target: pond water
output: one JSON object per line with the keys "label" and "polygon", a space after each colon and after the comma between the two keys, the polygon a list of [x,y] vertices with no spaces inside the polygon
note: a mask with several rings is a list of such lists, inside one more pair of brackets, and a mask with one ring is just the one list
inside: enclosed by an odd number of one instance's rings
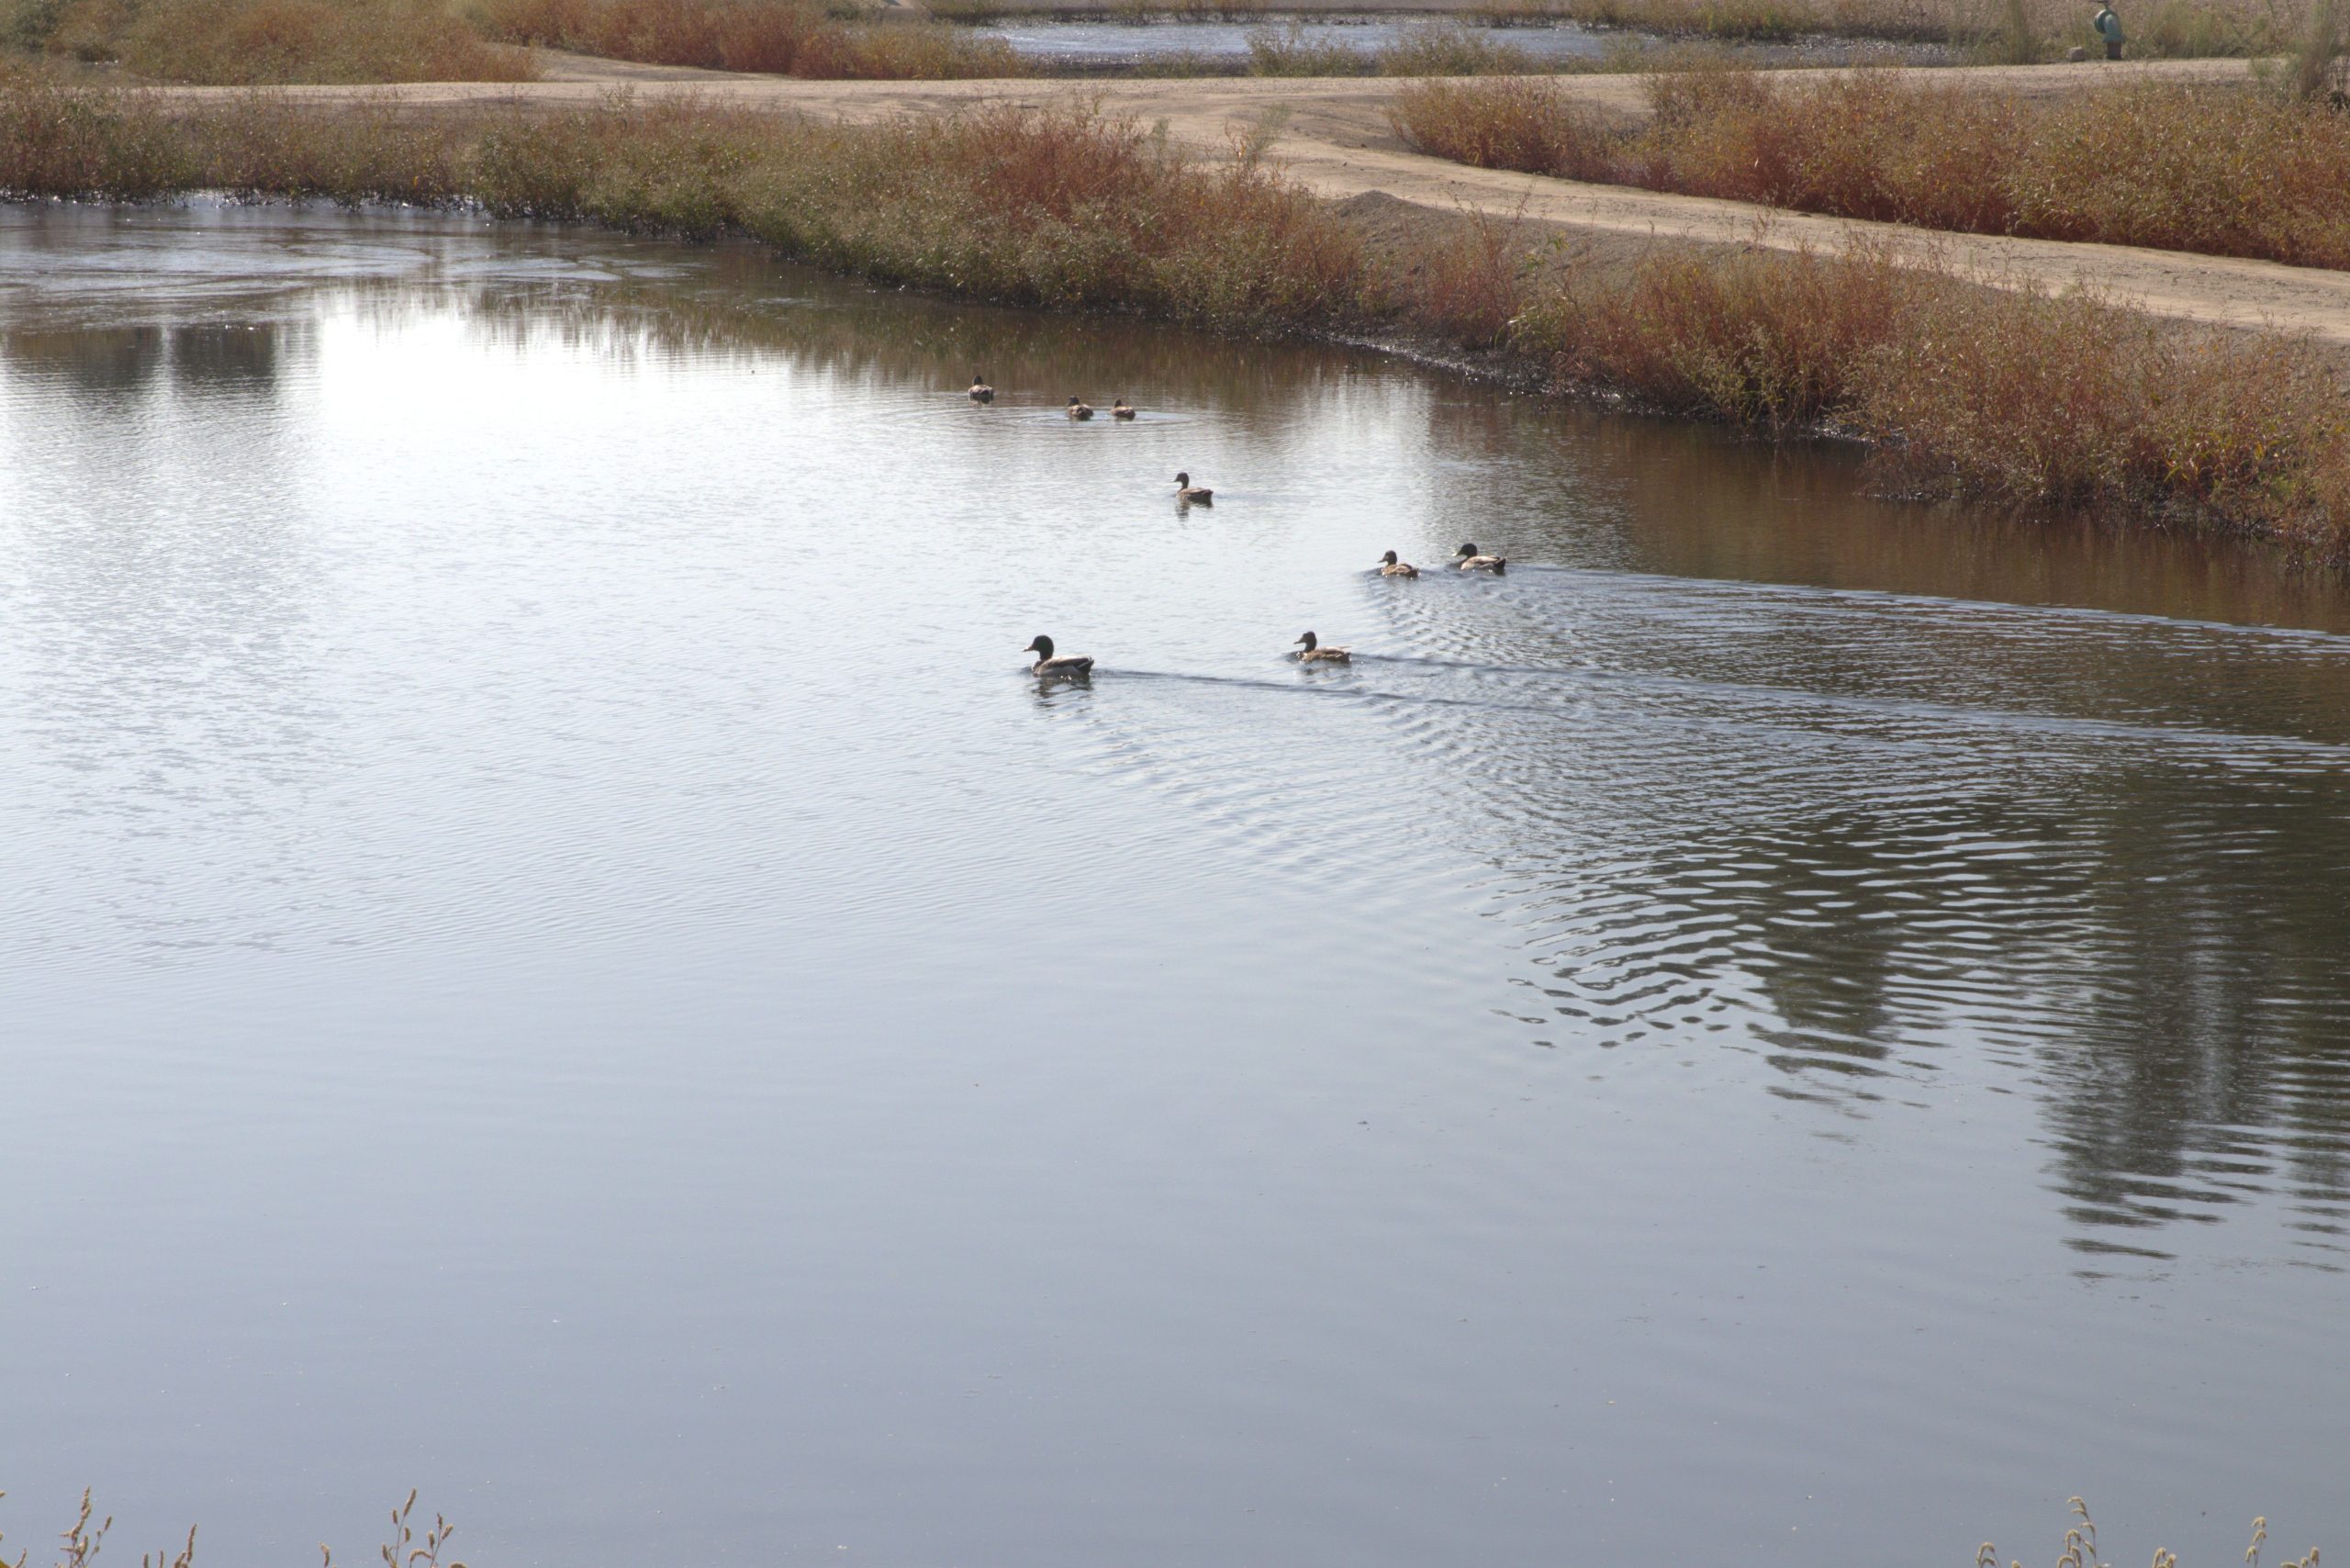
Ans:
{"label": "pond water", "polygon": [[[446,218],[197,206],[0,213],[0,991],[8,1073],[0,1204],[0,1530],[40,1542],[91,1484],[133,1554],[200,1520],[199,1563],[371,1560],[382,1507],[419,1485],[475,1565],[731,1562],[923,1564],[1970,1562],[1978,1541],[2051,1558],[2075,1492],[2096,1506],[2109,1559],[2234,1562],[2256,1511],[2284,1545],[2350,1551],[2350,615],[2341,585],[2242,553],[1870,501],[1856,461],[1511,398],[1364,352],[1242,342],[877,294],[720,249]],[[1433,567],[1464,537],[1513,559],[1506,577],[1369,576],[1382,548]],[[1040,689],[1019,651],[1039,631],[1101,662],[1091,687]],[[1357,651],[1351,667],[1299,669],[1281,654],[1304,628]],[[1065,420],[1069,393],[1142,405],[1134,425]],[[1213,509],[1177,510],[1177,469],[1216,489]]]}
{"label": "pond water", "polygon": [[[1252,39],[1270,39],[1292,47],[1348,50],[1367,55],[1425,39],[1449,37],[1464,29],[1460,17],[1384,14],[1217,19],[1174,16],[1138,19],[1117,17],[1028,17],[975,25],[973,31],[1007,41],[1016,52],[1047,69],[1117,71],[1181,58],[1238,70],[1250,59]],[[1546,65],[1595,62],[1617,51],[1640,52],[1673,42],[1660,35],[1560,21],[1474,28],[1477,39],[1519,51]],[[1828,64],[1863,60],[1919,65],[1950,63],[1948,46],[1823,37],[1722,46],[1741,57],[1764,64]]]}

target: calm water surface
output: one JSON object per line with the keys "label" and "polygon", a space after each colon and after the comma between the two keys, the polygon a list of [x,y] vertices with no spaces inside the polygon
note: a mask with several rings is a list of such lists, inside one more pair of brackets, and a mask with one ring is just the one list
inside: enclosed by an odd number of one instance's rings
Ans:
{"label": "calm water surface", "polygon": [[[38,1543],[92,1484],[138,1551],[194,1518],[213,1563],[368,1559],[381,1506],[419,1484],[478,1564],[1967,1563],[1978,1540],[2053,1557],[2069,1493],[2092,1499],[2112,1559],[2232,1562],[2256,1511],[2286,1544],[2350,1551],[2350,599],[2244,555],[1868,502],[1854,463],[1510,399],[1364,353],[1228,342],[870,294],[730,252],[450,219],[204,207],[0,214],[0,988],[7,1075],[0,1232],[0,1529]],[[1382,548],[1432,565],[1464,537],[1513,557],[1506,579],[1367,576]],[[1038,690],[1018,650],[1039,630],[1102,662],[1091,689]],[[1308,673],[1280,655],[1309,625],[1358,659]],[[1139,402],[1137,424],[1063,420],[1069,393]],[[1177,467],[1217,488],[1213,510],[1176,510]],[[975,365],[1006,391],[985,409],[959,392]]]}
{"label": "calm water surface", "polygon": [[[1006,40],[1017,53],[1045,67],[1113,70],[1181,57],[1239,66],[1251,58],[1251,39],[1263,39],[1316,49],[1345,49],[1366,54],[1429,37],[1457,34],[1464,27],[1461,17],[1384,14],[1223,20],[1174,15],[1137,19],[1115,17],[1027,17],[973,26],[976,33]],[[1656,34],[1555,21],[1479,28],[1479,37],[1552,64],[1595,62],[1618,51],[1644,52],[1676,41]],[[1865,60],[1880,63],[1953,64],[1948,46],[1816,35],[1774,43],[1740,43],[1729,46],[1738,56],[1759,63],[1815,64]]]}

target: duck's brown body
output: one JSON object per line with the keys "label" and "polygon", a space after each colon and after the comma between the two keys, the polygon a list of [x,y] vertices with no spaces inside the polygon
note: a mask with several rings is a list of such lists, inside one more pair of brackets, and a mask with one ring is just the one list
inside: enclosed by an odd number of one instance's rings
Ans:
{"label": "duck's brown body", "polygon": [[1053,639],[1039,633],[1024,652],[1035,653],[1039,656],[1031,667],[1033,675],[1040,678],[1089,678],[1095,662],[1091,656],[1069,655],[1056,656]]}
{"label": "duck's brown body", "polygon": [[1400,561],[1395,551],[1390,550],[1383,554],[1379,569],[1381,576],[1387,577],[1417,577],[1420,570],[1414,565]]}
{"label": "duck's brown body", "polygon": [[1307,631],[1297,641],[1300,649],[1294,655],[1301,664],[1328,663],[1338,664],[1351,663],[1350,650],[1338,646],[1319,646],[1315,632]]}

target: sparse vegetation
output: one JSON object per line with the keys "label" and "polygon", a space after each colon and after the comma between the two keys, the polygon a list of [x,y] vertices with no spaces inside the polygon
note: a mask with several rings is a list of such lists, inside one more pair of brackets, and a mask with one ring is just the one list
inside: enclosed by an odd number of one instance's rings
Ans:
{"label": "sparse vegetation", "polygon": [[1543,83],[1426,83],[1404,90],[1393,114],[1397,131],[1422,151],[1472,163],[1953,230],[2097,241],[2350,269],[2350,118],[2324,105],[2267,91],[2136,83],[2046,102],[1958,87],[1913,85],[1895,72],[1838,73],[1794,83],[1747,71],[1718,70],[1651,77],[1652,118],[1640,126],[1606,123]]}
{"label": "sparse vegetation", "polygon": [[[389,1537],[375,1553],[386,1568],[466,1568],[461,1561],[443,1561],[454,1529],[438,1514],[420,1536],[412,1517],[420,1493],[412,1489],[402,1505],[391,1510]],[[89,1568],[97,1559],[115,1520],[96,1516],[91,1492],[84,1490],[76,1519],[60,1536],[55,1568]],[[194,1568],[197,1530],[193,1525],[178,1551],[141,1555],[141,1568]],[[9,1560],[0,1553],[0,1568],[28,1568],[30,1555],[28,1550]],[[332,1568],[331,1550],[321,1545],[322,1568]]]}
{"label": "sparse vegetation", "polygon": [[473,199],[493,212],[700,237],[747,235],[798,258],[882,281],[1050,308],[1138,309],[1234,330],[1394,330],[1494,352],[1563,390],[1599,389],[1644,407],[1730,421],[1775,438],[1834,431],[1874,442],[1906,488],[2244,530],[2338,555],[2350,544],[2350,431],[2330,364],[2293,342],[2169,327],[2097,300],[1998,289],[1890,257],[1659,250],[1630,269],[1556,281],[1526,270],[1527,246],[1509,225],[1485,219],[1405,255],[1371,252],[1341,217],[1263,165],[1271,125],[1237,136],[1231,162],[1201,164],[1125,122],[1008,106],[860,129],[674,103],[532,115],[481,108],[429,118],[365,106],[317,114],[267,95],[173,107],[139,95],[22,82],[0,87],[0,189],[28,195],[141,197],[185,188],[430,202]]}
{"label": "sparse vegetation", "polygon": [[[2067,1528],[2056,1568],[2104,1568],[2099,1556],[2097,1528],[2082,1497],[2075,1496],[2067,1500],[2076,1522]],[[2242,1557],[2246,1568],[2258,1568],[2260,1555],[2267,1538],[2267,1520],[2262,1516],[2252,1520],[2250,1544]],[[1975,1568],[1998,1568],[1999,1555],[1994,1543],[1985,1541],[1976,1553]],[[2281,1562],[2277,1568],[2318,1568],[2321,1554],[2313,1546],[2302,1557]],[[2158,1546],[2152,1554],[2153,1568],[2181,1568],[2178,1555]],[[2010,1568],[2022,1568],[2020,1561]]]}

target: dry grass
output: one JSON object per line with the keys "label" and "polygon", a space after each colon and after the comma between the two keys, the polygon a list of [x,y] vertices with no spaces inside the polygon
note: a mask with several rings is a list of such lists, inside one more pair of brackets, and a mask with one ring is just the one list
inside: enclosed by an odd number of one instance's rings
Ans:
{"label": "dry grass", "polygon": [[2331,367],[2295,343],[2176,329],[2092,298],[1997,288],[1867,252],[1837,257],[1758,251],[1729,259],[1661,257],[1621,284],[1572,288],[1519,318],[1516,342],[1550,354],[1561,381],[1612,388],[1641,405],[1781,432],[1826,427],[1875,442],[1913,488],[2012,503],[2232,524],[2335,554],[2350,541],[2350,420]]}
{"label": "dry grass", "polygon": [[1024,70],[1009,44],[941,25],[902,24],[875,25],[837,20],[806,0],[475,0],[471,14],[486,36],[513,43],[538,44],[648,63],[834,79],[934,79],[1017,76]]}
{"label": "dry grass", "polygon": [[[2066,1530],[2057,1562],[2057,1568],[2103,1568],[2098,1548],[2097,1528],[2082,1497],[2068,1498],[2074,1522]],[[2252,1520],[2250,1543],[2242,1557],[2245,1568],[2258,1568],[2260,1555],[2267,1538],[2267,1521],[2264,1516]],[[1994,1543],[1985,1541],[1977,1551],[1975,1568],[1998,1568],[1998,1553]],[[2300,1558],[2283,1561],[2277,1568],[2319,1568],[2320,1551],[2312,1546]],[[2152,1555],[2153,1568],[2181,1568],[2178,1554],[2158,1547]],[[2011,1562],[2011,1568],[2021,1568],[2020,1562]]]}
{"label": "dry grass", "polygon": [[[390,1511],[390,1538],[380,1546],[376,1555],[386,1568],[442,1568],[453,1528],[438,1514],[420,1536],[411,1518],[420,1494],[413,1488],[403,1504]],[[91,1492],[84,1490],[77,1518],[60,1535],[56,1568],[89,1568],[98,1558],[114,1522],[112,1517],[96,1517]],[[141,1568],[194,1568],[196,1531],[192,1525],[179,1550],[141,1555]],[[12,1562],[0,1555],[0,1568],[28,1568],[29,1552],[19,1552]],[[331,1551],[322,1545],[322,1568],[332,1568]],[[451,1560],[444,1568],[465,1568],[464,1562]]]}
{"label": "dry grass", "polygon": [[520,81],[534,73],[525,52],[487,41],[435,0],[0,0],[0,35],[20,48],[62,54],[86,62],[116,62],[140,76],[158,80],[223,84],[307,83],[355,84],[402,81]]}
{"label": "dry grass", "polygon": [[1399,133],[1423,151],[1469,162],[1944,230],[2114,243],[2350,269],[2350,115],[2277,92],[2137,83],[2046,103],[1956,87],[1911,85],[1896,72],[1838,73],[1795,84],[1746,71],[1714,71],[1651,78],[1652,119],[1641,127],[1606,125],[1544,83],[1426,84],[1401,93],[1393,117]]}

